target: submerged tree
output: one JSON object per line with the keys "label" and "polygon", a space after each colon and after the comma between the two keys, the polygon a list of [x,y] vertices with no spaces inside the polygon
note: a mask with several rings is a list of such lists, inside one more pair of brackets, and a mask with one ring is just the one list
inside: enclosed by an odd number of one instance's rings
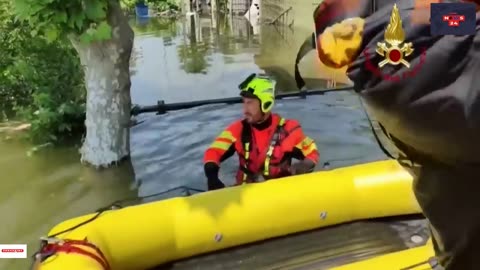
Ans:
{"label": "submerged tree", "polygon": [[106,167],[129,156],[130,150],[129,126],[131,105],[129,63],[133,45],[134,34],[120,6],[119,0],[13,0],[15,12],[19,19],[28,22],[35,32],[43,36],[49,41],[55,40],[62,35],[67,35],[77,52],[84,67],[85,81],[87,93],[86,116],[86,136],[80,151],[82,156],[81,161],[97,167]]}

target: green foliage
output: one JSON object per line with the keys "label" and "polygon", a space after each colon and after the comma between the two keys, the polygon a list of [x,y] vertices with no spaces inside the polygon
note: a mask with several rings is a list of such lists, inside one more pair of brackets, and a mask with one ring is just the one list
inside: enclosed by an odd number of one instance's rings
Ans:
{"label": "green foliage", "polygon": [[151,6],[156,10],[162,12],[160,11],[173,10],[177,11],[180,9],[174,0],[150,0]]}
{"label": "green foliage", "polygon": [[133,13],[134,11],[135,5],[138,3],[142,3],[147,5],[151,8],[157,11],[176,10],[178,12],[179,8],[175,0],[121,0],[121,4],[122,8],[123,9],[129,13]]}
{"label": "green foliage", "polygon": [[[84,131],[85,106],[85,90],[83,82],[83,75],[79,61],[74,50],[71,46],[68,41],[59,41],[52,44],[39,44],[35,55],[30,56],[28,65],[24,65],[25,69],[17,73],[17,77],[23,77],[24,81],[28,82],[31,93],[31,99],[28,105],[17,108],[19,115],[31,124],[30,137],[35,143],[54,142],[58,142],[75,136]],[[44,60],[48,54],[48,61]],[[28,51],[31,54],[32,50]]]}
{"label": "green foliage", "polygon": [[82,42],[90,42],[108,40],[111,36],[111,28],[107,22],[108,0],[14,0],[14,11],[18,19],[27,22],[32,31],[32,35],[41,34],[48,42],[52,42],[61,36],[71,34],[79,35]]}
{"label": "green foliage", "polygon": [[55,142],[82,132],[84,128],[83,120],[85,116],[85,93],[83,81],[83,75],[80,63],[75,51],[68,40],[61,36],[49,42],[35,35],[36,28],[32,28],[29,24],[14,20],[8,0],[0,0],[0,50],[2,54],[0,62],[0,118],[19,118],[32,124],[29,136],[35,143]]}
{"label": "green foliage", "polygon": [[120,0],[120,2],[122,9],[126,11],[128,13],[133,13],[135,8],[135,4],[139,2],[138,0]]}

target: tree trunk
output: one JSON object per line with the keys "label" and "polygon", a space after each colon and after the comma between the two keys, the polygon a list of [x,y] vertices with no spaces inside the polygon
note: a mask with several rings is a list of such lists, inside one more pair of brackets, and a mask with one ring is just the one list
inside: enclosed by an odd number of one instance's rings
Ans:
{"label": "tree trunk", "polygon": [[108,21],[112,29],[112,39],[107,41],[88,44],[81,44],[76,37],[70,39],[78,53],[84,69],[87,92],[86,117],[86,136],[80,150],[82,163],[86,163],[98,168],[107,167],[130,156],[130,143],[129,128],[131,104],[130,89],[131,84],[129,70],[130,58],[133,46],[134,33],[125,17],[117,0],[109,0],[109,8]]}

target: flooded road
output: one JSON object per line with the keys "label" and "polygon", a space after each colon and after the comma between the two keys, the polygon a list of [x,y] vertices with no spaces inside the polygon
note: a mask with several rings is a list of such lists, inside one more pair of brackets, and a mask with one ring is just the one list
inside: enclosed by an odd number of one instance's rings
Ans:
{"label": "flooded road", "polygon": [[[28,254],[32,255],[38,246],[38,238],[46,234],[51,227],[65,219],[91,212],[117,199],[134,196],[142,196],[166,190],[173,187],[184,185],[202,189],[206,188],[202,164],[203,152],[218,133],[232,121],[241,117],[241,105],[213,105],[180,111],[170,112],[164,115],[146,114],[136,117],[140,124],[131,129],[132,163],[104,171],[95,171],[80,165],[76,149],[48,149],[30,157],[26,154],[29,148],[19,144],[0,142],[0,172],[0,210],[2,223],[0,233],[0,243],[28,243]],[[131,21],[136,33],[135,50],[132,61],[132,99],[134,104],[149,105],[156,104],[157,100],[164,100],[168,103],[237,96],[237,84],[247,75],[254,72],[267,73],[278,80],[278,89],[285,91],[294,91],[293,61],[296,50],[289,40],[295,36],[296,29],[279,29],[272,26],[262,26],[255,34],[249,22],[242,17],[229,20],[219,18],[214,22],[209,17],[173,22],[152,19],[144,22]],[[321,96],[279,101],[275,107],[276,111],[286,117],[298,119],[307,133],[317,141],[322,163],[328,162],[335,167],[376,160],[384,158],[371,133],[370,128],[358,99],[353,93],[340,92]],[[233,183],[233,175],[237,167],[236,158],[230,158],[221,169],[221,179],[228,183]],[[31,260],[4,260],[0,261],[0,269],[16,270],[26,269]],[[309,31],[300,28],[300,36]],[[325,81],[325,86],[332,85],[331,81]]]}

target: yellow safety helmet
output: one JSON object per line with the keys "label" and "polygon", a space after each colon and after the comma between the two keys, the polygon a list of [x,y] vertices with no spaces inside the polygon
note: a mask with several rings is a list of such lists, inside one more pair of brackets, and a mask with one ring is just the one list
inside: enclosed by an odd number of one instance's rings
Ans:
{"label": "yellow safety helmet", "polygon": [[269,112],[273,107],[275,99],[275,95],[274,90],[275,85],[273,81],[266,77],[260,76],[256,74],[252,74],[246,78],[239,86],[241,96],[246,97],[256,98],[260,100],[261,109],[263,113]]}

